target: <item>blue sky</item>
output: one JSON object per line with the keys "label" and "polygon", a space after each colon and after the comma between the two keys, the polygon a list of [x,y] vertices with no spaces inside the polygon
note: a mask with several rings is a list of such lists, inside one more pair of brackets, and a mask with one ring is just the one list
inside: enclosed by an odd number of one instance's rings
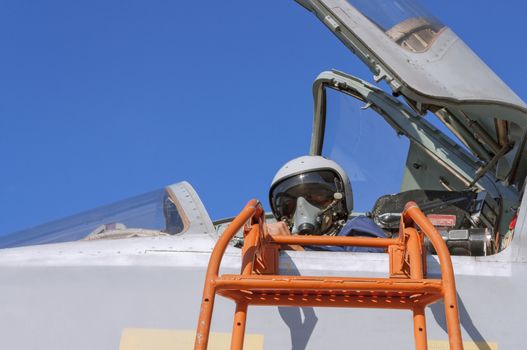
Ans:
{"label": "blue sky", "polygon": [[[18,1],[3,1],[0,10],[1,47],[0,70],[0,235],[66,216],[152,190],[182,180],[191,181],[214,218],[234,215],[249,198],[256,197],[267,203],[268,186],[275,172],[284,162],[308,152],[312,114],[311,83],[319,72],[335,67],[371,81],[371,74],[316,18],[291,0],[250,2],[238,0],[224,1]],[[527,96],[524,61],[526,56],[524,16],[527,6],[524,1],[508,1],[506,5],[489,1],[440,1],[424,0],[425,4],[445,23],[451,27],[525,100]]]}

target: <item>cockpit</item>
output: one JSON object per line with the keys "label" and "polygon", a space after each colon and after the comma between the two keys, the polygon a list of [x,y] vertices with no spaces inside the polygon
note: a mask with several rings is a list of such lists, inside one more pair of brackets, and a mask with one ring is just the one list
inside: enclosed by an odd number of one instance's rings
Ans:
{"label": "cockpit", "polygon": [[371,218],[388,236],[397,235],[403,206],[409,201],[415,201],[439,231],[449,247],[452,255],[475,256],[492,255],[506,248],[512,236],[511,226],[519,204],[518,194],[513,192],[510,187],[496,180],[494,172],[490,170],[477,179],[477,170],[482,167],[475,155],[438,120],[420,116],[398,100],[372,85],[341,72],[323,72],[314,83],[315,116],[311,148],[311,155],[322,155],[339,163],[347,172],[353,185],[355,208],[354,215],[363,214]]}
{"label": "cockpit", "polygon": [[383,230],[395,232],[404,201],[415,200],[440,230],[453,255],[490,255],[505,249],[510,241],[527,174],[527,106],[456,34],[422,6],[419,0],[296,0],[317,17],[347,48],[370,68],[376,83],[385,82],[391,94],[352,76],[338,71],[324,72],[316,80],[313,89],[315,109],[313,134],[310,154],[325,156],[336,161],[346,169],[354,185],[356,209],[368,214]]}

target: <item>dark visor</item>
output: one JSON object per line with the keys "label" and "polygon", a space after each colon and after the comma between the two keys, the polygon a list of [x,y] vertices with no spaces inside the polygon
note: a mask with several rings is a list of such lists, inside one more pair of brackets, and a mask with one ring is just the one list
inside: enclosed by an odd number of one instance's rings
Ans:
{"label": "dark visor", "polygon": [[301,196],[313,205],[321,209],[329,205],[333,201],[335,192],[343,192],[342,182],[339,177],[335,172],[328,170],[320,170],[296,175],[286,179],[276,184],[271,191],[270,200],[273,213],[278,218],[291,218],[295,212],[297,199]]}

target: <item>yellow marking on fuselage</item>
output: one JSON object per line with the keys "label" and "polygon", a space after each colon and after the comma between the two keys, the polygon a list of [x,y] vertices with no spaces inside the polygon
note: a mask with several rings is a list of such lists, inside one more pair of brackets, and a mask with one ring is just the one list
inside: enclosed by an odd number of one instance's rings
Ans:
{"label": "yellow marking on fuselage", "polygon": [[[164,329],[145,329],[125,328],[122,333],[119,350],[172,350],[176,349],[181,350],[192,350],[194,347],[195,331],[176,330]],[[231,333],[226,333],[210,332],[208,350],[230,350]],[[263,335],[255,334],[246,334],[244,340],[244,350],[263,350]]]}
{"label": "yellow marking on fuselage", "polygon": [[[463,350],[478,350],[483,349],[498,350],[498,344],[493,342],[474,342],[465,341],[463,344]],[[448,350],[450,349],[448,341],[428,340],[428,350]]]}

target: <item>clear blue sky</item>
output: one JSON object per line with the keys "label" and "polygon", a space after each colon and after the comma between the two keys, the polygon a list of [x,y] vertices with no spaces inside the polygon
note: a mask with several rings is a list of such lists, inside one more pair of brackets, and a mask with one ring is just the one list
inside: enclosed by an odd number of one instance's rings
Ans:
{"label": "clear blue sky", "polygon": [[[261,198],[266,204],[268,186],[276,170],[286,161],[308,152],[312,113],[311,83],[320,71],[336,68],[371,80],[371,74],[316,18],[291,0],[273,1],[41,1],[5,0],[0,6],[0,160],[0,235],[66,216],[184,180],[192,182],[213,218],[234,215],[250,197]],[[455,1],[424,0],[425,4],[444,22],[455,30],[522,98],[527,100],[525,26],[526,3],[522,1]]]}

